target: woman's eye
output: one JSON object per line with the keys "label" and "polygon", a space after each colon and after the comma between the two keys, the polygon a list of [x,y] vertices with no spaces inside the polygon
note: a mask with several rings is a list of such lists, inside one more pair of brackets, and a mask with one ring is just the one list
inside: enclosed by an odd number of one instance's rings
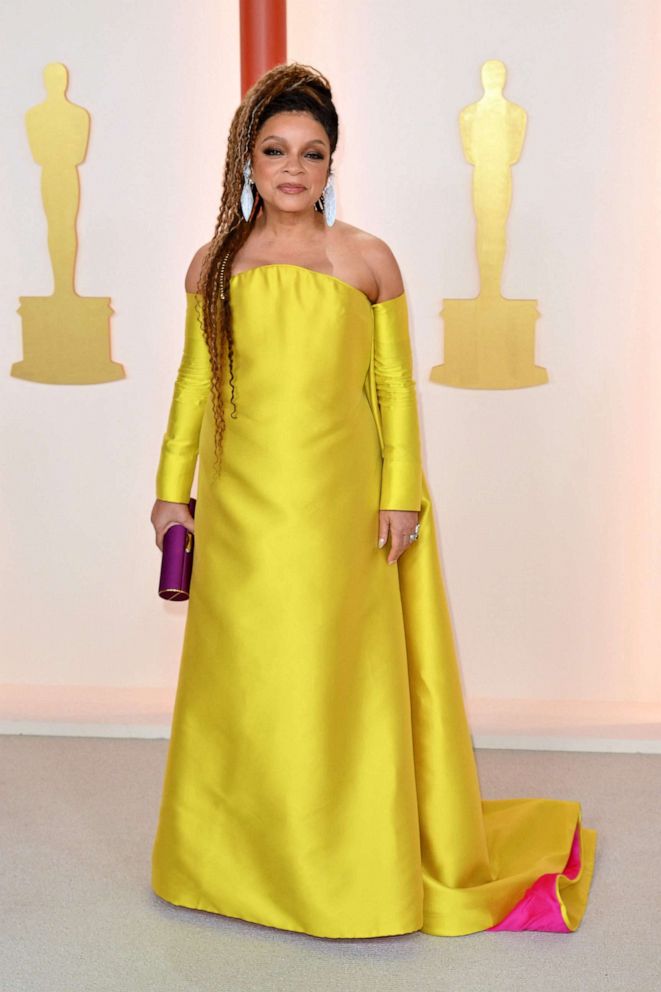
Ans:
{"label": "woman's eye", "polygon": [[[281,150],[276,148],[271,147],[271,148],[264,149],[264,154],[270,156],[273,154],[281,155]],[[306,154],[313,158],[318,160],[322,160],[324,156],[320,153],[316,152],[310,152]]]}

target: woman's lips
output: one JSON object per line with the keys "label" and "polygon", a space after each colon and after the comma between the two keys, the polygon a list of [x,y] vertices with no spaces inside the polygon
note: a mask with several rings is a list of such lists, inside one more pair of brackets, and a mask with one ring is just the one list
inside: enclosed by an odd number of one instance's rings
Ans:
{"label": "woman's lips", "polygon": [[304,191],[305,187],[297,185],[284,184],[277,187],[281,190],[286,193],[299,193]]}

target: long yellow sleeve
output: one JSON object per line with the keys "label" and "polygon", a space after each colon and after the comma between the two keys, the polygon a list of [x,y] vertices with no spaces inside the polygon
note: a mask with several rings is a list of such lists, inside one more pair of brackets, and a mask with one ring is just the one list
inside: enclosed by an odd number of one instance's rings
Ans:
{"label": "long yellow sleeve", "polygon": [[195,294],[187,293],[184,348],[182,357],[175,383],[166,432],[163,438],[156,480],[156,495],[158,499],[175,502],[188,503],[196,465],[202,419],[211,383],[211,368],[208,349],[203,334],[201,320],[196,311],[196,304],[201,310],[201,300]]}
{"label": "long yellow sleeve", "polygon": [[403,293],[398,297],[373,305],[374,323],[374,348],[373,357],[375,390],[378,402],[383,448],[383,461],[380,509],[419,510],[421,506],[422,478],[420,433],[415,382],[412,375],[412,355],[408,324],[408,305]]}

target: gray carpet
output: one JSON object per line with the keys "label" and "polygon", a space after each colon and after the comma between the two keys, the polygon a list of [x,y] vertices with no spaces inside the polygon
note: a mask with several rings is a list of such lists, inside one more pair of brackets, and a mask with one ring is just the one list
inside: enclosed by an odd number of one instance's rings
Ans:
{"label": "gray carpet", "polygon": [[655,755],[499,750],[476,750],[483,798],[509,798],[540,795],[581,801],[584,825],[598,830],[597,860],[587,912],[579,929],[571,934],[486,932],[447,939],[419,933],[357,940],[318,938],[168,905],[150,891],[150,857],[168,741],[24,736],[0,736],[2,866],[0,976],[1,992],[277,992],[350,992],[367,989],[376,992],[496,992],[568,992],[657,992],[661,988],[660,925],[661,836],[659,812],[661,757]]}

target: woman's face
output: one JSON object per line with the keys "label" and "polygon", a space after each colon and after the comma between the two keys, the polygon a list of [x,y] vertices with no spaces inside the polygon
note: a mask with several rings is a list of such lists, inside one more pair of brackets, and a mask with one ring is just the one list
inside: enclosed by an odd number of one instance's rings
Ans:
{"label": "woman's face", "polygon": [[252,174],[258,190],[266,204],[287,212],[301,212],[311,209],[319,198],[327,182],[330,145],[326,131],[320,123],[307,112],[288,111],[275,114],[266,120],[257,134],[252,156]]}

